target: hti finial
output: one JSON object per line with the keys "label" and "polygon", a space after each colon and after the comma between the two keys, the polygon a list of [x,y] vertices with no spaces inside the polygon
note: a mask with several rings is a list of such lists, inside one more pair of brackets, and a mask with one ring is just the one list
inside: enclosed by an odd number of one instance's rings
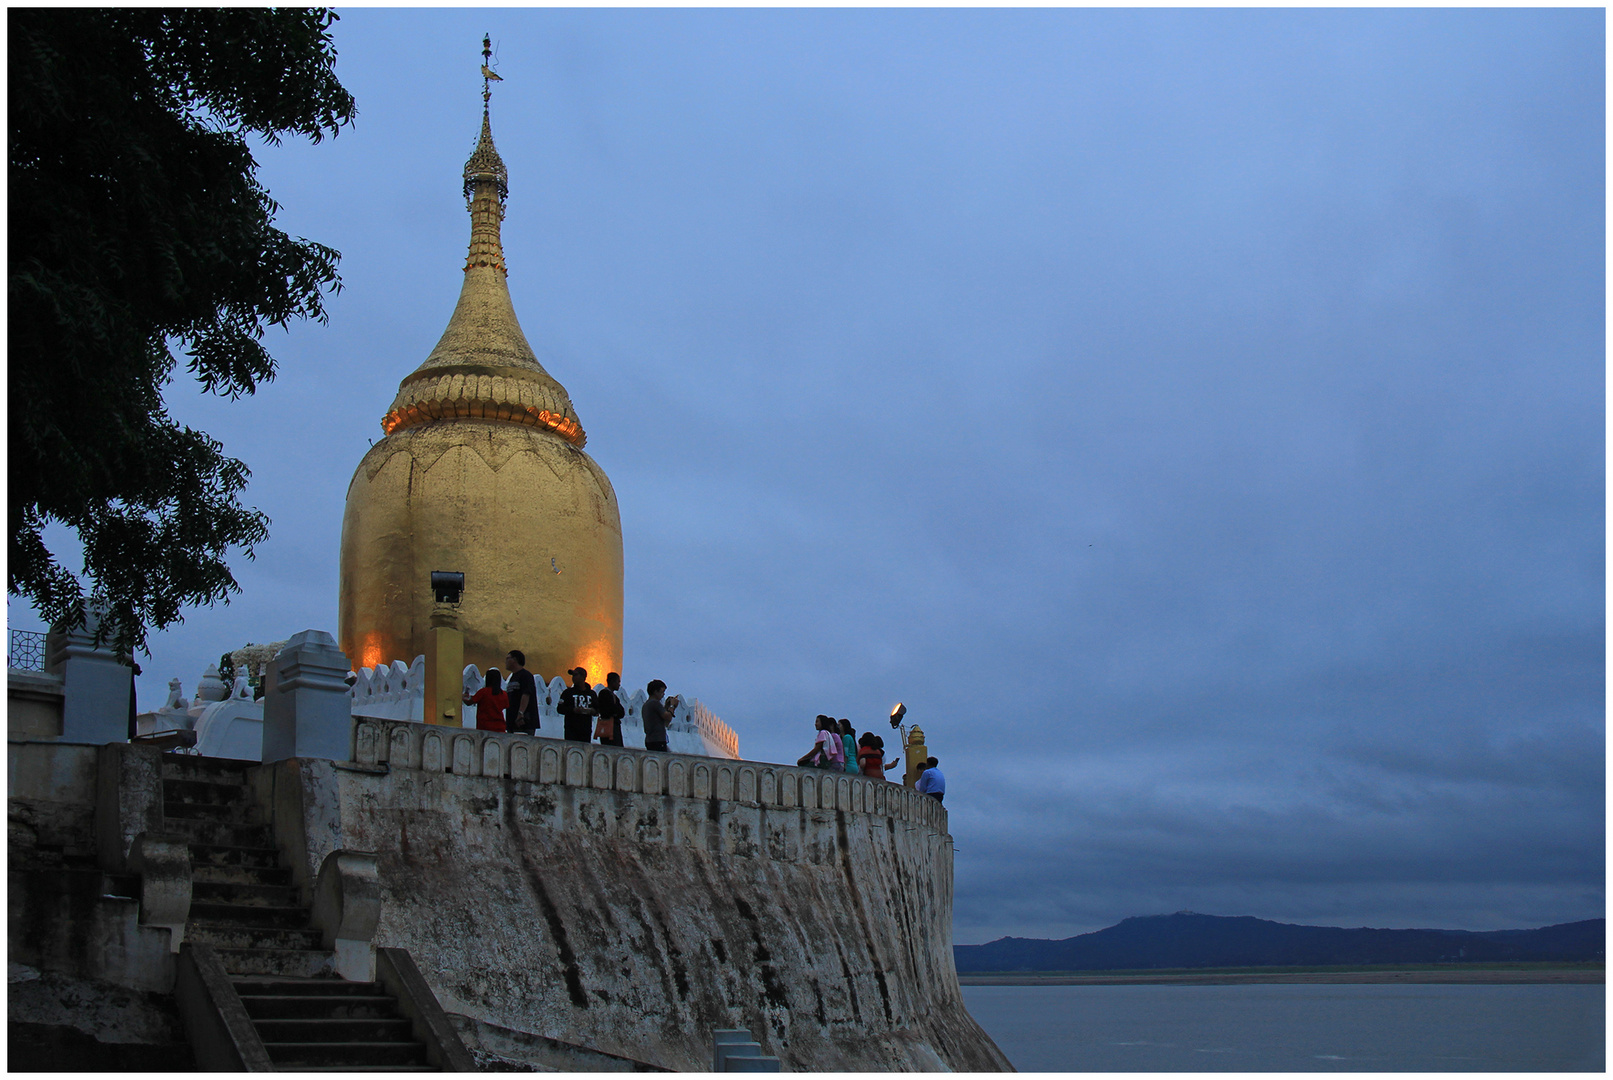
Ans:
{"label": "hti finial", "polygon": [[488,112],[490,99],[490,81],[502,81],[501,77],[490,68],[491,50],[490,35],[484,35],[483,50],[483,63],[481,69],[484,81],[483,97],[484,101],[484,115]]}
{"label": "hti finial", "polygon": [[477,145],[464,169],[464,193],[468,203],[471,199],[477,182],[486,181],[494,183],[501,206],[508,193],[506,169],[494,146],[491,130],[489,107],[491,82],[503,79],[489,67],[492,53],[490,35],[484,35],[482,72],[484,83],[484,115],[481,133]]}

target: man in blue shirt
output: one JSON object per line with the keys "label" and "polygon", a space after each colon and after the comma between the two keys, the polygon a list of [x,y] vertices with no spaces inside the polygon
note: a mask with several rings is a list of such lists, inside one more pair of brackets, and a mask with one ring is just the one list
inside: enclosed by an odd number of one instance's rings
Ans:
{"label": "man in blue shirt", "polygon": [[916,790],[933,798],[938,802],[944,802],[945,784],[945,778],[938,766],[938,758],[928,757],[925,763],[925,768],[918,779],[916,785]]}

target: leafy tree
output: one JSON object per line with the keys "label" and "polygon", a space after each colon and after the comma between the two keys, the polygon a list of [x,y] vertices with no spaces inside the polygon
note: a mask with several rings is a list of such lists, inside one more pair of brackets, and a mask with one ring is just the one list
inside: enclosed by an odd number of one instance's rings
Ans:
{"label": "leafy tree", "polygon": [[[325,321],[322,293],[340,289],[336,251],[274,228],[277,205],[257,180],[249,133],[275,144],[288,132],[318,142],[354,119],[354,100],[334,76],[333,14],[325,10],[55,9],[9,10],[10,236],[9,592],[29,598],[47,621],[77,623],[88,599],[107,607],[120,653],[145,649],[146,629],[179,621],[181,607],[222,602],[239,589],[224,556],[237,546],[250,558],[267,535],[268,518],[238,501],[250,472],[212,437],[174,422],[161,399],[181,352],[203,389],[235,399],[275,376],[275,362],[260,342],[265,328],[302,317]],[[77,530],[90,589],[47,550],[41,530],[52,520]]]}

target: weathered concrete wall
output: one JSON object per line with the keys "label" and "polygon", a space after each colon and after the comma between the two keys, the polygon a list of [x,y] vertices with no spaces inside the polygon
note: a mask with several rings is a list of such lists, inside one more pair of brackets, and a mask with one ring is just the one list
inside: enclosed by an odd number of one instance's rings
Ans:
{"label": "weathered concrete wall", "polygon": [[135,879],[109,877],[98,867],[96,823],[99,762],[108,749],[126,751],[131,757],[154,756],[154,751],[57,743],[8,742],[8,960],[37,969],[147,991],[171,990],[173,975],[169,930],[140,925]]}
{"label": "weathered concrete wall", "polygon": [[60,675],[10,669],[8,673],[7,718],[8,740],[56,740],[62,735],[64,680]]}
{"label": "weathered concrete wall", "polygon": [[19,859],[30,865],[42,860],[46,865],[59,865],[64,853],[95,853],[94,834],[99,747],[66,743],[8,741],[8,845],[14,867]]}
{"label": "weathered concrete wall", "polygon": [[121,984],[78,978],[38,969],[10,959],[7,996],[8,1020],[7,1065],[11,1072],[118,1071],[168,1072],[195,1069],[195,1063],[171,996],[131,990]]}
{"label": "weathered concrete wall", "polygon": [[711,1029],[745,1027],[790,1070],[1005,1070],[1008,1062],[965,1011],[951,950],[952,849],[941,806],[898,785],[816,770],[595,747],[389,721],[355,721],[356,763],[345,767],[290,761],[263,767],[257,782],[302,880],[310,880],[326,853],[339,847],[379,853],[384,903],[375,943],[408,948],[446,1009],[492,1024],[679,1070],[709,1070]]}

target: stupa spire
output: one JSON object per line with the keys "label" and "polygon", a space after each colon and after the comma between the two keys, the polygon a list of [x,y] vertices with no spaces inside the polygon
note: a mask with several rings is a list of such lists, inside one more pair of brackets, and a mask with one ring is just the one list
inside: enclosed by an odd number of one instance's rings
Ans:
{"label": "stupa spire", "polygon": [[490,68],[490,37],[484,37],[482,70],[484,111],[479,139],[463,170],[463,189],[472,224],[464,281],[457,306],[443,335],[424,363],[405,379],[381,426],[388,434],[418,424],[459,417],[494,420],[544,428],[580,448],[587,440],[566,390],[542,367],[522,332],[510,298],[500,231],[508,193],[507,170],[494,144],[490,118],[490,82],[503,80]]}
{"label": "stupa spire", "polygon": [[464,168],[464,193],[472,219],[472,233],[466,269],[487,265],[507,274],[502,251],[500,226],[508,193],[508,172],[494,144],[490,120],[490,82],[503,80],[488,66],[491,56],[490,37],[484,36],[483,61],[482,67],[484,112],[479,140]]}

